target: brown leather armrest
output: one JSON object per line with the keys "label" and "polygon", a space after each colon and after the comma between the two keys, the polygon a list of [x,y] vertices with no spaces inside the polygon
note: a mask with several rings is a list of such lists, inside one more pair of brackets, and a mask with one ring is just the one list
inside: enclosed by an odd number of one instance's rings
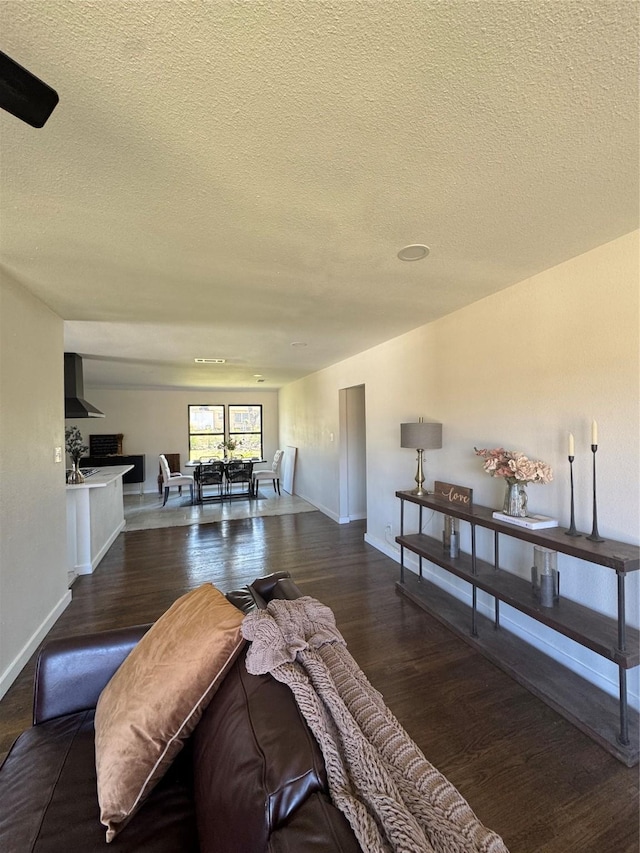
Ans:
{"label": "brown leather armrest", "polygon": [[362,853],[362,850],[346,818],[332,803],[329,797],[320,792],[314,792],[300,805],[287,823],[273,832],[269,838],[268,853],[325,853]]}
{"label": "brown leather armrest", "polygon": [[291,580],[289,572],[281,571],[257,579],[251,584],[240,589],[231,591],[226,594],[227,599],[236,607],[246,614],[256,609],[266,609],[267,603],[273,598],[295,598],[303,594],[298,590],[297,595],[286,595],[277,593],[277,589],[281,583],[289,581],[293,587],[297,589]]}
{"label": "brown leather armrest", "polygon": [[41,651],[37,659],[34,690],[33,723],[37,725],[53,718],[80,711],[95,708],[99,695],[122,662],[151,625],[143,625],[50,641]]}
{"label": "brown leather armrest", "polygon": [[[268,602],[273,596],[273,591],[277,584],[283,580],[290,577],[290,573],[284,571],[276,572],[264,577],[257,578],[248,588],[258,598]],[[257,605],[260,606],[260,601]]]}
{"label": "brown leather armrest", "polygon": [[294,600],[303,596],[304,594],[289,576],[281,579],[276,583],[271,592],[270,600],[277,599]]}

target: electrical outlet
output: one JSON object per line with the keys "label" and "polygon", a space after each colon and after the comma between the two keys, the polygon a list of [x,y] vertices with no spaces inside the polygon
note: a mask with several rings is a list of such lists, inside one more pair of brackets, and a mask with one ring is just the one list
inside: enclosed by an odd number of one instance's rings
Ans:
{"label": "electrical outlet", "polygon": [[54,450],[54,463],[61,463],[62,461],[62,447],[55,447]]}
{"label": "electrical outlet", "polygon": [[397,544],[393,532],[393,527],[391,523],[386,523],[384,530],[384,538],[387,543],[393,548],[397,550],[399,546]]}

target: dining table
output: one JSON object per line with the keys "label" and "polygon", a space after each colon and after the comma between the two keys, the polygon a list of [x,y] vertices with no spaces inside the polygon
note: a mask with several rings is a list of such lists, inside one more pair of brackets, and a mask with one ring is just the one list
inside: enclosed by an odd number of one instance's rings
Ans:
{"label": "dining table", "polygon": [[[231,462],[249,462],[255,465],[267,462],[265,458],[233,458],[222,459],[214,458],[189,459],[185,464],[185,468],[194,469],[194,503],[202,503],[203,501],[201,486],[197,473],[197,469],[203,464],[208,464],[216,462],[222,462],[224,466],[224,475],[226,480],[227,468]],[[226,497],[253,497],[253,490],[251,484],[248,492],[234,495],[227,493]],[[219,499],[222,500],[226,495],[222,492]]]}

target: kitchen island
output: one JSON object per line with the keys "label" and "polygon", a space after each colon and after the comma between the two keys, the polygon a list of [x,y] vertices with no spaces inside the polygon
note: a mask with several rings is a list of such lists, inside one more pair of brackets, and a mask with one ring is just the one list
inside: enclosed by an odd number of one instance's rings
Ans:
{"label": "kitchen island", "polygon": [[122,477],[134,467],[130,465],[122,465],[97,470],[86,478],[84,484],[66,485],[67,519],[68,566],[70,575],[91,574],[95,569],[125,525],[124,514]]}

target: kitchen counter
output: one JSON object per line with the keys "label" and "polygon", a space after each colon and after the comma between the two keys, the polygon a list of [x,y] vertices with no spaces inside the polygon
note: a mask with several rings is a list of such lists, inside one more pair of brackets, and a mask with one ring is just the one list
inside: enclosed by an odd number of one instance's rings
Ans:
{"label": "kitchen counter", "polygon": [[75,575],[92,573],[125,526],[124,515],[122,477],[134,467],[130,465],[121,465],[97,470],[94,474],[87,476],[83,484],[66,485],[67,517],[67,534],[69,571]]}

